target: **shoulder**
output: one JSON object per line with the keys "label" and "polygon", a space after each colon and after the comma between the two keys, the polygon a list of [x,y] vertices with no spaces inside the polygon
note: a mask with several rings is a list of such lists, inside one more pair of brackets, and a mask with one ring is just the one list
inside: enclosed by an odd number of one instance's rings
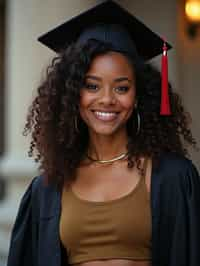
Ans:
{"label": "shoulder", "polygon": [[42,175],[38,176],[37,176],[33,178],[31,184],[30,182],[30,187],[32,191],[33,194],[39,194],[46,193],[52,191],[56,191],[56,186],[55,188],[52,184],[48,184],[46,181],[45,177]]}
{"label": "shoulder", "polygon": [[41,175],[42,176],[37,176],[33,178],[27,190],[27,192],[28,190],[30,194],[31,192],[31,196],[35,198],[40,196],[40,195],[43,191],[45,187],[45,180],[43,176]]}
{"label": "shoulder", "polygon": [[200,188],[200,178],[197,169],[191,160],[183,156],[173,153],[165,153],[160,157],[158,165],[156,169],[156,172],[161,180],[162,181],[166,184],[173,185],[177,184],[183,188],[185,187],[189,188],[194,187],[195,183],[196,185],[197,183]]}
{"label": "shoulder", "polygon": [[185,156],[170,152],[166,152],[162,154],[159,159],[159,166],[162,167],[167,168],[171,167],[175,170],[179,171],[183,170],[188,167],[191,163],[191,162],[192,161],[185,157]]}
{"label": "shoulder", "polygon": [[192,161],[184,156],[178,154],[172,153],[164,153],[160,156],[159,161],[157,167],[157,171],[160,171],[173,174],[181,174],[185,173],[190,170],[191,170],[195,167]]}
{"label": "shoulder", "polygon": [[60,194],[56,187],[50,184],[47,184],[43,175],[35,177],[34,177],[27,190],[25,194],[25,195],[29,194],[29,201],[31,204],[33,213],[38,217],[43,218],[45,218],[50,217],[56,214],[59,209],[60,199]]}

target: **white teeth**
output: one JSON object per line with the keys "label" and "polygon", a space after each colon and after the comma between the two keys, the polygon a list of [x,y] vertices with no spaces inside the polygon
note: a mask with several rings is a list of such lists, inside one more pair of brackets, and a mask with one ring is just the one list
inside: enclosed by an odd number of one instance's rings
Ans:
{"label": "white teeth", "polygon": [[102,116],[111,117],[116,115],[116,113],[112,112],[101,112],[97,111],[95,112],[98,116]]}
{"label": "white teeth", "polygon": [[94,113],[97,119],[99,119],[105,121],[111,121],[117,117],[117,113],[113,112],[109,112],[95,111]]}

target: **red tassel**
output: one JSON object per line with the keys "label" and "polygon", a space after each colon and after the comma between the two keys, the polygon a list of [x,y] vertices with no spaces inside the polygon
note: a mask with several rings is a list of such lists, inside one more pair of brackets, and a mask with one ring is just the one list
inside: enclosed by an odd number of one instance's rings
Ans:
{"label": "red tassel", "polygon": [[171,115],[170,105],[169,101],[168,86],[168,63],[167,50],[167,46],[165,42],[164,42],[163,46],[162,63],[162,86],[161,97],[161,101],[160,114],[163,115]]}

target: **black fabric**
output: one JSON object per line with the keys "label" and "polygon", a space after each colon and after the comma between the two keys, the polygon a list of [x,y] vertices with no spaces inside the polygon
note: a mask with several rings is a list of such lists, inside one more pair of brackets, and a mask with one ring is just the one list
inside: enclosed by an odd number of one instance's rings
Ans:
{"label": "black fabric", "polygon": [[[111,43],[116,51],[132,54],[137,61],[139,57],[143,61],[149,60],[154,57],[162,53],[163,41],[160,37],[140,21],[133,15],[113,1],[105,1],[63,23],[62,24],[39,37],[38,40],[43,44],[56,52],[60,52],[62,50],[69,44],[78,40],[78,44],[83,44],[90,38]],[[170,49],[171,45],[167,43],[168,49]]]}
{"label": "black fabric", "polygon": [[[200,266],[200,254],[199,250],[200,242],[200,178],[198,173],[191,161],[185,158],[171,154],[164,154],[161,158],[158,167],[154,168],[152,173],[151,188],[152,228],[152,266]],[[60,194],[52,187],[43,185],[43,177],[38,177],[33,180],[22,199],[19,210],[12,233],[7,266],[23,266],[27,265],[38,266],[59,266],[63,265],[67,266],[67,258],[59,239],[59,220],[61,207]]]}

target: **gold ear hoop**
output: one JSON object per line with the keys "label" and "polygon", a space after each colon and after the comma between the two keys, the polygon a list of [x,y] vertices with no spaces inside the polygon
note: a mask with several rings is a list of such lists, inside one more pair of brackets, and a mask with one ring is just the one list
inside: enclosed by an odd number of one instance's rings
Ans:
{"label": "gold ear hoop", "polygon": [[141,119],[140,114],[137,108],[135,108],[135,110],[137,117],[137,126],[136,135],[139,135],[141,127]]}
{"label": "gold ear hoop", "polygon": [[138,103],[136,98],[134,109],[136,113],[137,117],[137,128],[136,135],[139,135],[141,127],[141,119],[140,114],[137,107],[138,107]]}
{"label": "gold ear hoop", "polygon": [[78,119],[76,115],[74,119],[74,124],[75,130],[77,133],[81,133],[80,132],[78,128]]}
{"label": "gold ear hoop", "polygon": [[137,116],[137,121],[138,125],[137,128],[136,135],[139,135],[141,126],[141,119],[140,114],[136,108]]}

